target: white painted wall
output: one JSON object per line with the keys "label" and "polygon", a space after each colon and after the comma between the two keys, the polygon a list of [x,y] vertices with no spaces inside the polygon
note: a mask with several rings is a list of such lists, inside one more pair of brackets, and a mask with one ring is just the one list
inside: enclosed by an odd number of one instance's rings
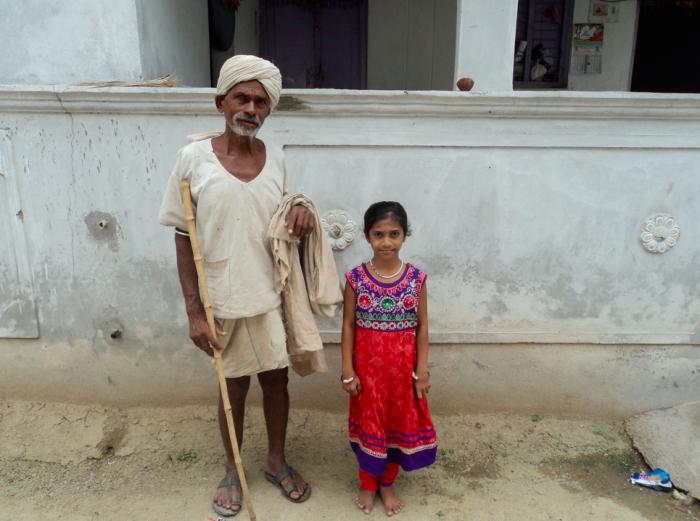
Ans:
{"label": "white painted wall", "polygon": [[136,0],[140,50],[143,67],[142,76],[147,79],[157,78],[170,74],[175,75],[182,86],[210,87],[210,59],[207,12],[207,0]]}
{"label": "white painted wall", "polygon": [[512,91],[513,65],[518,0],[483,1],[479,0],[458,0],[457,9],[457,28],[454,82],[465,75],[475,80],[474,91]]}
{"label": "white painted wall", "polygon": [[247,54],[258,55],[259,51],[259,0],[247,0],[242,1],[236,15],[236,31],[234,37],[234,48],[236,54]]}
{"label": "white painted wall", "polygon": [[209,86],[209,50],[206,0],[73,0],[69,2],[58,0],[30,0],[26,1],[0,0],[0,32],[3,41],[0,56],[0,84],[61,84],[121,80],[130,81],[155,78],[168,74],[176,75],[183,85]]}
{"label": "white painted wall", "polygon": [[134,0],[73,0],[69,2],[58,0],[28,0],[20,2],[12,0],[0,0],[0,34],[2,38],[2,51],[0,55],[0,84],[65,84],[97,81],[142,79],[142,69],[136,11]]}
{"label": "white painted wall", "polygon": [[[570,72],[568,80],[568,89],[584,91],[630,91],[635,46],[638,9],[637,0],[624,0],[615,4],[619,9],[619,22],[609,22],[604,24],[604,38],[602,58],[602,74],[576,74]],[[574,18],[573,23],[588,23],[590,0],[576,0],[574,10]],[[571,65],[573,65],[573,44]]]}
{"label": "white painted wall", "polygon": [[[694,195],[700,192],[696,167],[700,159],[700,95],[599,94],[518,92],[499,96],[438,93],[287,91],[277,112],[265,124],[264,137],[286,147],[293,188],[308,192],[323,211],[343,208],[359,221],[368,204],[379,199],[398,199],[406,205],[414,233],[405,246],[405,256],[429,272],[434,409],[441,411],[510,410],[622,416],[648,409],[674,405],[700,393],[700,299],[697,267],[700,263],[700,216]],[[207,400],[216,390],[211,365],[189,341],[175,266],[172,232],[157,225],[157,210],[175,154],[189,132],[221,128],[211,90],[163,89],[0,89],[0,220],[26,239],[0,251],[0,290],[6,288],[16,258],[27,259],[19,277],[32,292],[39,338],[0,339],[0,396],[119,403],[177,403]],[[343,393],[336,393],[338,320],[320,323],[329,347],[331,373],[293,382],[296,405],[343,408]],[[673,213],[681,226],[681,242],[667,254],[651,255],[638,242],[643,220],[653,212]],[[335,258],[341,271],[368,257],[369,249],[360,238]],[[22,309],[25,325],[32,321],[32,309]],[[124,333],[114,341],[108,334],[118,326]]]}
{"label": "white painted wall", "polygon": [[224,62],[233,55],[240,54],[259,55],[259,0],[244,0],[236,12],[234,40],[229,49],[223,51],[213,48],[211,50],[211,58],[212,70],[215,71],[214,80],[218,80],[218,74]]}

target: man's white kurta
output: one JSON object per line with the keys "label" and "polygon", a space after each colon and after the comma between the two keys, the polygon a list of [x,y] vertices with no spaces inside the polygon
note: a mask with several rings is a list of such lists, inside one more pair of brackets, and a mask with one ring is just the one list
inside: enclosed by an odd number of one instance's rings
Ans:
{"label": "man's white kurta", "polygon": [[268,312],[280,306],[281,298],[274,286],[274,265],[269,243],[265,238],[268,226],[286,190],[286,168],[282,149],[266,144],[266,162],[260,174],[250,182],[243,182],[232,175],[222,166],[212,149],[211,139],[193,142],[179,150],[175,166],[170,176],[159,214],[159,223],[186,230],[187,226],[181,197],[180,182],[188,179],[196,214],[197,232],[204,260],[205,274],[215,317],[223,319],[249,317]]}

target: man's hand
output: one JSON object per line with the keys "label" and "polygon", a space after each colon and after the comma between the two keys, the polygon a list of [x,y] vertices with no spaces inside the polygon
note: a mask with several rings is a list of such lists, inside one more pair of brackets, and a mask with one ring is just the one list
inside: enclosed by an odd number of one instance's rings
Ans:
{"label": "man's hand", "polygon": [[[197,313],[189,316],[189,327],[190,337],[193,343],[208,355],[213,356],[213,349],[222,349],[217,338],[213,336],[209,327],[204,313]],[[224,335],[224,331],[222,331],[217,328],[216,334],[220,336]]]}
{"label": "man's hand", "polygon": [[285,219],[285,227],[291,235],[301,238],[306,236],[315,228],[315,218],[313,212],[307,208],[301,205],[296,205],[290,210]]}

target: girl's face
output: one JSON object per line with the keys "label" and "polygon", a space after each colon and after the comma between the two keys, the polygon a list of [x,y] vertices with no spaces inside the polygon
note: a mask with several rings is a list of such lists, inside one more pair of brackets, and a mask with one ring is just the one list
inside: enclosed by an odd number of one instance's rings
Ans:
{"label": "girl's face", "polygon": [[391,217],[387,217],[374,223],[370,229],[366,238],[373,250],[375,257],[389,259],[392,257],[398,257],[398,254],[405,240],[405,233],[398,221]]}

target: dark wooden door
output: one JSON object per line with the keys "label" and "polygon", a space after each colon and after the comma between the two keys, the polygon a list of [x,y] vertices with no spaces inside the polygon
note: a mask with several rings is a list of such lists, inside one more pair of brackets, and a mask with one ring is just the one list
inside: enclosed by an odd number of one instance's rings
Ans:
{"label": "dark wooden door", "polygon": [[276,64],[281,69],[284,88],[329,88],[366,89],[367,21],[367,0],[260,0],[260,51],[262,56]]}

